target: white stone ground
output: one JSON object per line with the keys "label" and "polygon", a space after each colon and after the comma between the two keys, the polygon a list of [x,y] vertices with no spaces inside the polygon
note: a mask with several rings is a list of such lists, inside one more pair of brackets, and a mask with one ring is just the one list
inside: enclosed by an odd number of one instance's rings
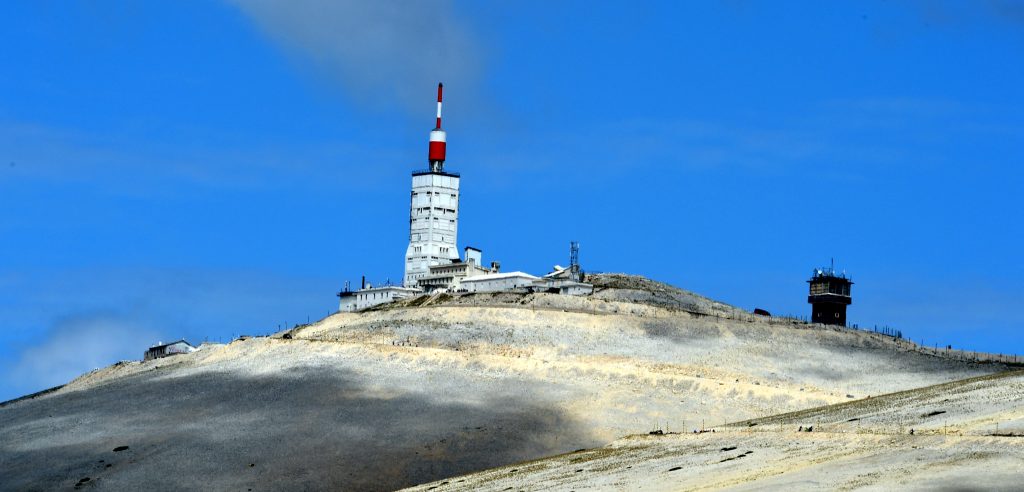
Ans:
{"label": "white stone ground", "polygon": [[870,333],[769,321],[692,294],[638,279],[611,277],[592,297],[575,298],[553,295],[512,295],[421,298],[363,313],[334,315],[312,325],[274,336],[205,347],[196,353],[154,361],[124,363],[87,374],[57,392],[0,406],[0,469],[4,470],[1,489],[46,490],[71,487],[122,490],[153,488],[154,479],[172,477],[174,489],[388,490],[610,443],[624,436],[658,428],[672,432],[779,414],[997,372],[1005,366],[957,361],[908,351],[909,345]]}
{"label": "white stone ground", "polygon": [[1021,401],[1024,390],[1024,372],[1015,372],[945,384],[737,424],[701,434],[639,435],[620,439],[607,446],[503,467],[417,486],[413,490],[455,491],[460,490],[696,490],[719,489],[744,490],[1020,490],[1024,473],[1024,424]]}

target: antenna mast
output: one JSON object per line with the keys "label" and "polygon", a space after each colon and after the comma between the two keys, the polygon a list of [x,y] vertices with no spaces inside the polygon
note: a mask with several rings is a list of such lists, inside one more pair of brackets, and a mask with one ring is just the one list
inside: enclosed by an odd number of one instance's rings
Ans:
{"label": "antenna mast", "polygon": [[574,281],[579,283],[582,279],[582,274],[579,263],[579,243],[576,241],[571,241],[570,246],[570,278]]}
{"label": "antenna mast", "polygon": [[443,84],[439,83],[437,90],[437,100],[436,127],[430,133],[428,159],[431,172],[443,172],[443,165],[445,160],[446,148],[446,133],[441,127],[441,116],[442,102]]}

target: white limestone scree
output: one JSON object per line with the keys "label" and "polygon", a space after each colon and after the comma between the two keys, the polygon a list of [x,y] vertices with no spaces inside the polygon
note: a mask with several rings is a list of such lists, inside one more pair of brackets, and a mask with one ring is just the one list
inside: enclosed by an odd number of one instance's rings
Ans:
{"label": "white limestone scree", "polygon": [[419,171],[413,173],[410,206],[410,223],[409,244],[405,257],[405,270],[403,283],[404,287],[416,287],[418,279],[429,274],[429,266],[447,264],[460,257],[456,246],[457,240],[460,178],[457,174],[441,171]]}

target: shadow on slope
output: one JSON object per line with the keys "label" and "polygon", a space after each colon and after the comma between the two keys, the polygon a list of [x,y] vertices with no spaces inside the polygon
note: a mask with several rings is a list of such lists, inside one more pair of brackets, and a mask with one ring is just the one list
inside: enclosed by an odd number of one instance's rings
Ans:
{"label": "shadow on slope", "polygon": [[[21,490],[50,489],[102,485],[123,490],[152,488],[224,490],[270,489],[388,490],[598,444],[580,425],[557,410],[532,405],[512,396],[490,399],[484,405],[438,402],[426,395],[372,393],[362,387],[351,372],[302,368],[269,376],[245,377],[219,371],[186,376],[144,374],[86,390],[0,408],[0,466],[4,471],[4,488]],[[127,450],[113,452],[118,446],[128,446]]]}
{"label": "shadow on slope", "polygon": [[874,397],[732,423],[728,427],[779,426],[813,425],[819,430],[838,432],[863,428],[878,432],[892,432],[914,427],[934,430],[945,427],[945,422],[956,424],[973,421],[997,421],[1001,419],[1012,424],[1020,418],[1016,412],[1019,407],[1021,391],[1024,386],[1024,370],[1013,370],[881,395]]}

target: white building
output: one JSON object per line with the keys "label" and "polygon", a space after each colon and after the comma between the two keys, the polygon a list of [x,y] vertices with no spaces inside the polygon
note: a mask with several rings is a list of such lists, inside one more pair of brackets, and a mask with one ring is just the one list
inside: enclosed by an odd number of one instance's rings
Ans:
{"label": "white building", "polygon": [[356,310],[357,292],[347,291],[339,292],[338,297],[340,298],[339,309],[340,312],[353,312]]}
{"label": "white building", "polygon": [[[541,278],[522,272],[499,273],[500,263],[492,262],[489,269],[483,266],[481,250],[470,247],[465,248],[465,258],[460,261],[457,246],[461,175],[444,170],[447,136],[441,125],[442,84],[438,84],[436,126],[430,133],[428,155],[429,169],[412,172],[412,186],[410,198],[409,241],[405,257],[402,286],[365,287],[351,293],[347,286],[339,295],[339,312],[351,312],[427,292],[445,291],[490,292],[522,289],[578,295],[592,293],[592,285],[579,282],[580,277],[565,278],[568,274],[560,270]],[[574,242],[571,248],[571,256],[575,272],[580,273],[575,261],[578,244]]]}
{"label": "white building", "polygon": [[343,290],[337,294],[340,299],[339,304],[339,312],[353,312],[373,306],[420,294],[422,291],[417,288],[409,288],[393,285],[388,285],[377,287],[367,284],[366,286],[356,291]]}
{"label": "white building", "polygon": [[519,271],[514,272],[494,273],[461,279],[461,288],[469,292],[488,292],[503,291],[527,287],[531,286],[538,277]]}
{"label": "white building", "polygon": [[558,293],[564,295],[588,295],[593,293],[594,289],[593,285],[575,280],[573,277],[573,272],[571,268],[565,268],[555,264],[553,271],[545,275],[533,283],[531,287],[534,292],[547,292]]}
{"label": "white building", "polygon": [[194,352],[197,349],[183,339],[166,344],[158,342],[158,344],[151,347],[144,352],[144,360],[151,360],[169,356]]}
{"label": "white building", "polygon": [[593,285],[588,283],[573,281],[572,279],[554,278],[541,278],[531,285],[532,290],[536,292],[547,292],[558,293],[564,295],[588,295],[593,293],[594,289]]}
{"label": "white building", "polygon": [[446,157],[446,133],[441,127],[442,84],[438,84],[436,126],[430,133],[428,157],[429,170],[413,172],[410,206],[410,228],[409,243],[405,258],[405,272],[403,282],[404,287],[415,287],[419,279],[429,274],[429,266],[448,264],[458,259],[457,240],[460,175],[443,170]]}
{"label": "white building", "polygon": [[451,263],[429,266],[429,273],[417,279],[417,286],[427,292],[442,291],[457,291],[461,289],[461,281],[466,278],[497,272],[500,267],[497,262],[492,262],[491,268],[486,268],[481,265],[482,259],[482,251],[473,247],[466,247],[463,260],[455,260]]}
{"label": "white building", "polygon": [[414,287],[419,279],[429,274],[429,266],[447,264],[459,258],[456,245],[457,237],[460,177],[456,174],[442,171],[420,171],[413,173],[410,212],[410,226],[409,243],[405,257],[405,272],[403,284],[407,287]]}
{"label": "white building", "polygon": [[[415,288],[410,288],[393,285],[388,285],[384,286],[376,287],[369,286],[354,292],[355,301],[354,306],[351,310],[361,310],[369,307],[420,294],[422,290]],[[339,310],[343,311],[346,306],[346,301],[343,296]]]}

